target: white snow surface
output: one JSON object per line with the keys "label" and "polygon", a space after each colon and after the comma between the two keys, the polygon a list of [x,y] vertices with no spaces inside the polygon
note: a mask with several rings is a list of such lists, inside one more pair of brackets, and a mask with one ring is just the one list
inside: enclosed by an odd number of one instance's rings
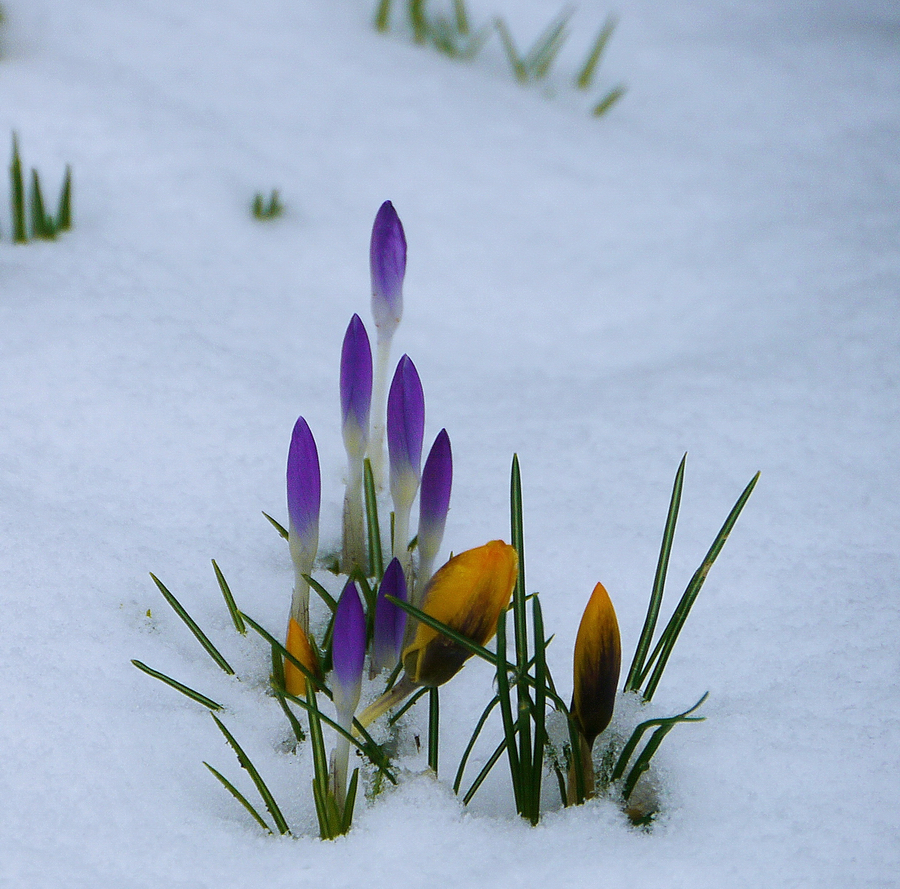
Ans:
{"label": "white snow surface", "polygon": [[[892,886],[900,879],[898,586],[900,298],[900,9],[888,0],[617,2],[620,21],[590,96],[568,82],[608,11],[607,0],[581,0],[550,83],[523,89],[512,80],[496,38],[474,63],[462,64],[372,28],[370,0],[77,0],[5,0],[0,49],[0,141],[14,130],[53,201],[66,162],[74,167],[74,229],[54,243],[11,244],[6,176],[0,183],[0,676],[0,885],[14,887],[287,887],[310,886],[675,887]],[[369,321],[368,238],[381,201],[393,200],[410,242],[405,314],[392,353],[413,356],[426,389],[428,444],[444,425],[454,442],[455,484],[444,549],[458,551],[507,534],[510,456],[518,452],[524,479],[528,589],[540,589],[560,692],[571,691],[571,645],[589,591],[602,579],[617,607],[627,665],[643,620],[673,475],[684,450],[690,456],[664,614],[684,587],[740,491],[757,469],[763,475],[698,600],[651,708],[655,715],[678,712],[709,690],[704,723],[675,728],[657,756],[664,815],[650,834],[633,829],[610,801],[561,811],[548,779],[545,818],[535,830],[515,817],[504,763],[466,810],[448,788],[461,750],[491,690],[490,670],[471,663],[442,693],[441,781],[433,781],[415,756],[399,788],[360,805],[351,834],[330,844],[316,839],[307,751],[288,752],[288,725],[266,692],[268,652],[258,639],[234,634],[208,561],[216,557],[243,609],[274,630],[284,626],[292,578],[287,549],[259,512],[285,520],[284,466],[292,423],[303,413],[317,437],[323,468],[323,546],[337,546],[344,460],[339,430],[336,374],[342,334],[353,311]],[[252,796],[252,787],[204,709],[134,669],[135,657],[221,700],[228,723],[270,784],[298,835],[265,836],[201,765],[208,760]],[[548,0],[471,0],[476,21],[502,13],[523,45],[560,9]],[[147,572],[161,577],[240,669],[240,683],[219,671],[161,599]],[[264,225],[249,216],[252,195],[276,186],[288,208],[285,217]],[[590,104],[618,81],[629,91],[604,119],[590,118]]]}

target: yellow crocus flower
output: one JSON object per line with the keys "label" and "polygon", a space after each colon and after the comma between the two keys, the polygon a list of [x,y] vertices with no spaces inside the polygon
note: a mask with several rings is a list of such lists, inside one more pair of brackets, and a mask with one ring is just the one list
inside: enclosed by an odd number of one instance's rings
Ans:
{"label": "yellow crocus flower", "polygon": [[[289,622],[286,646],[287,651],[306,667],[314,675],[318,675],[318,664],[307,637],[299,623],[292,617]],[[305,696],[307,679],[304,673],[290,661],[285,658],[284,667],[285,690],[290,694],[301,698]]]}

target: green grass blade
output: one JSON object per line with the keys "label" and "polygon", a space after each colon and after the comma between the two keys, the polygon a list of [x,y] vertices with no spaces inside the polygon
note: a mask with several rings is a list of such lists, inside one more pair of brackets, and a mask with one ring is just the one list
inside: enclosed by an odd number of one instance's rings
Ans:
{"label": "green grass blade", "polygon": [[267,808],[277,828],[282,835],[291,832],[274,798],[257,770],[247,755],[240,746],[234,737],[215,714],[210,714],[236,754],[240,765],[248,772]]}
{"label": "green grass blade", "polygon": [[494,26],[498,33],[516,80],[521,83],[527,82],[528,78],[528,73],[522,59],[519,55],[511,34],[504,20],[498,17],[494,21]]}
{"label": "green grass blade", "polygon": [[427,19],[425,13],[425,0],[408,0],[408,9],[409,21],[413,31],[414,39],[416,43],[424,43],[429,31]]}
{"label": "green grass blade", "polygon": [[263,511],[262,513],[264,516],[278,532],[283,539],[289,540],[289,531],[270,515]]}
{"label": "green grass blade", "polygon": [[622,84],[611,89],[597,105],[595,105],[592,111],[592,116],[599,117],[603,115],[620,99],[625,95],[626,89]]}
{"label": "green grass blade", "polygon": [[391,8],[391,0],[379,0],[374,19],[374,27],[380,32],[385,32],[389,30],[389,24]]}
{"label": "green grass blade", "polygon": [[224,598],[236,630],[242,635],[246,635],[247,630],[240,612],[236,605],[232,594],[230,588],[225,579],[215,560],[213,558],[212,563],[219,586]]}
{"label": "green grass blade", "polygon": [[273,636],[245,613],[241,612],[242,617],[246,623],[277,651],[283,658],[288,660],[302,672],[309,681],[320,691],[332,699],[332,694],[322,680],[311,671],[292,654]]}
{"label": "green grass blade", "polygon": [[31,187],[31,215],[32,237],[36,239],[52,239],[55,233],[48,224],[38,172],[32,168]]}
{"label": "green grass blade", "polygon": [[508,742],[505,737],[492,754],[463,798],[463,804],[467,806],[501,755],[508,747]]}
{"label": "green grass blade", "polygon": [[[321,715],[317,705],[316,693],[312,685],[308,684],[306,690],[306,701],[302,703],[309,717],[310,739],[313,754],[315,781],[323,795],[327,795],[328,775],[327,756],[321,726]],[[292,696],[286,696],[297,702],[301,700]]]}
{"label": "green grass blade", "polygon": [[664,644],[643,692],[644,699],[649,701],[654,694],[675,644],[699,592],[711,568],[723,547],[760,476],[758,471],[746,487],[732,509],[700,566],[693,576],[663,633]]}
{"label": "green grass blade", "polygon": [[375,577],[379,583],[383,577],[384,569],[380,529],[376,493],[373,474],[370,461],[367,457],[364,461],[364,494],[369,548],[370,566],[370,575]]}
{"label": "green grass blade", "polygon": [[428,746],[428,766],[434,773],[436,777],[438,773],[439,735],[439,690],[437,687],[429,688],[429,723]]}
{"label": "green grass blade", "polygon": [[483,712],[476,725],[461,759],[458,768],[454,781],[453,788],[454,792],[458,796],[468,759],[487,720],[500,701],[499,696],[494,696]]}
{"label": "green grass blade", "polygon": [[12,215],[13,229],[13,243],[27,243],[28,237],[26,226],[25,197],[24,181],[18,144],[17,135],[13,132],[13,140],[12,157],[10,169]]}
{"label": "green grass blade", "polygon": [[320,597],[332,613],[336,612],[337,602],[325,588],[322,584],[309,575],[303,575],[303,578],[308,582],[310,586]]}
{"label": "green grass blade", "polygon": [[293,712],[288,706],[284,696],[283,685],[281,688],[277,687],[273,687],[273,691],[277,700],[290,724],[292,731],[298,743],[303,743],[306,739],[306,735],[299,721]]}
{"label": "green grass blade", "polygon": [[349,831],[351,826],[358,786],[359,768],[355,768],[353,773],[347,791],[342,820],[340,827],[342,836]]}
{"label": "green grass blade", "polygon": [[228,791],[246,810],[263,829],[271,834],[273,833],[271,829],[252,805],[240,791],[218,771],[208,763],[204,761],[203,763],[207,768]]}
{"label": "green grass blade", "polygon": [[584,90],[591,87],[596,69],[617,24],[616,15],[610,14],[603,25],[575,81],[576,88]]}
{"label": "green grass blade", "polygon": [[533,613],[533,623],[535,643],[535,657],[534,661],[535,691],[533,716],[534,724],[534,745],[532,757],[532,782],[531,795],[532,807],[530,818],[533,825],[537,824],[539,819],[545,745],[547,740],[546,729],[546,697],[547,675],[545,656],[546,647],[541,607],[538,597],[532,599]]}
{"label": "green grass blade", "polygon": [[686,453],[682,459],[676,474],[667,515],[650,601],[644,623],[625,685],[624,691],[636,690],[639,686],[644,672],[646,658],[653,637],[664,592],[665,582],[681,499],[686,459]]}
{"label": "green grass blade", "polygon": [[71,201],[72,183],[71,165],[67,165],[61,189],[55,226],[58,231],[67,231],[71,229],[72,221]]}
{"label": "green grass blade", "polygon": [[511,518],[511,541],[518,558],[518,570],[513,595],[513,604],[516,656],[516,665],[520,674],[525,672],[528,661],[525,578],[525,560],[521,479],[518,458],[514,453],[512,464],[510,490]]}
{"label": "green grass blade", "polygon": [[684,722],[704,721],[705,717],[693,717],[689,715],[694,712],[704,703],[708,696],[708,691],[691,707],[685,711],[670,717],[654,718],[641,723],[635,727],[629,740],[623,748],[612,771],[610,780],[615,781],[621,778],[632,756],[645,732],[651,728]]}
{"label": "green grass blade", "polygon": [[523,795],[521,786],[521,772],[518,752],[516,746],[517,723],[513,720],[510,689],[507,671],[504,666],[506,659],[506,613],[502,613],[498,621],[496,637],[498,666],[496,674],[497,696],[499,697],[506,748],[516,805],[517,812],[521,812]]}
{"label": "green grass blade", "polygon": [[466,36],[470,34],[470,23],[465,4],[465,0],[454,0],[454,15],[457,32],[461,35]]}
{"label": "green grass blade", "polygon": [[524,66],[530,78],[536,80],[540,80],[546,77],[558,53],[568,36],[566,26],[573,12],[571,8],[562,13],[557,19],[550,24],[546,30],[536,41],[524,60]]}
{"label": "green grass blade", "polygon": [[150,676],[157,679],[198,703],[212,710],[224,710],[223,706],[213,700],[178,681],[148,666],[136,659],[132,659],[131,662],[135,667]]}
{"label": "green grass blade", "polygon": [[174,596],[162,583],[156,576],[151,573],[151,577],[165,599],[190,630],[210,656],[227,674],[234,675],[234,670]]}

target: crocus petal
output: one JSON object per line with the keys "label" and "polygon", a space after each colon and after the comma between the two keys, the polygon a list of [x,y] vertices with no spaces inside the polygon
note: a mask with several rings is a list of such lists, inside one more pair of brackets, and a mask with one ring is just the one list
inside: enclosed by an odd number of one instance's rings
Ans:
{"label": "crocus petal", "polygon": [[[313,675],[318,676],[318,663],[305,633],[296,620],[290,618],[286,646],[287,651],[305,666]],[[285,658],[284,665],[285,688],[288,693],[297,697],[303,697],[306,692],[307,676],[290,661]]]}
{"label": "crocus petal", "polygon": [[316,445],[309,427],[304,418],[300,417],[295,424],[289,451],[287,467],[287,497],[291,536],[296,538],[306,549],[317,549],[321,490],[319,463]]}
{"label": "crocus petal", "polygon": [[418,530],[418,545],[421,561],[428,564],[433,562],[442,541],[449,505],[452,482],[452,455],[449,437],[443,428],[438,435],[429,453],[422,472],[420,498],[420,514]]}
{"label": "crocus petal", "polygon": [[[509,603],[518,573],[518,557],[515,549],[502,541],[497,540],[459,554],[445,564],[433,577],[425,592],[423,611],[482,646],[494,636],[500,614]],[[471,655],[468,651],[425,624],[419,623],[414,638],[403,654],[404,667],[410,679],[417,685],[437,686],[449,680]]]}
{"label": "crocus petal", "polygon": [[356,585],[352,580],[346,584],[338,602],[334,620],[332,658],[334,670],[333,679],[334,705],[340,714],[353,714],[360,698],[362,673],[365,659],[366,635],[366,621]]}
{"label": "crocus petal", "polygon": [[420,379],[414,364],[408,356],[404,355],[398,364],[389,392],[387,410],[387,432],[391,491],[395,504],[403,503],[411,505],[417,491],[421,472],[421,456],[424,431],[424,395]]}
{"label": "crocus petal", "polygon": [[589,747],[611,721],[619,678],[621,659],[620,635],[615,611],[607,592],[599,582],[594,588],[579,625],[574,651],[574,690],[571,710]]}
{"label": "crocus petal", "polygon": [[368,438],[373,379],[372,356],[369,340],[364,324],[358,315],[354,314],[347,328],[342,347],[340,377],[340,392],[344,442],[349,454],[361,457],[365,450]]}
{"label": "crocus petal", "polygon": [[407,601],[407,584],[399,558],[393,558],[386,569],[378,593],[375,615],[371,670],[373,675],[384,669],[393,669],[398,662],[406,623],[406,611],[386,599],[387,594],[403,601]]}
{"label": "crocus petal", "polygon": [[402,288],[406,265],[407,247],[403,227],[391,201],[385,201],[377,213],[372,232],[370,246],[370,258],[372,289],[372,311],[380,336],[391,337],[402,316]]}

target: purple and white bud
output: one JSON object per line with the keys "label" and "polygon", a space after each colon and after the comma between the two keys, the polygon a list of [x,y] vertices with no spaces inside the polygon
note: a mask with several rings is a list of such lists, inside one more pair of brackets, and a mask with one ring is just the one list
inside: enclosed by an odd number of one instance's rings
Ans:
{"label": "purple and white bud", "polygon": [[384,573],[377,595],[370,669],[370,679],[383,670],[393,670],[399,661],[406,625],[407,615],[404,610],[386,598],[389,595],[403,601],[408,600],[406,579],[399,559],[393,558]]}
{"label": "purple and white bud", "polygon": [[298,623],[306,634],[309,629],[309,585],[302,575],[309,575],[312,571],[318,549],[321,484],[319,462],[314,438],[304,418],[299,417],[294,427],[288,456],[286,480],[289,521],[289,546],[295,572],[295,581],[290,616]]}
{"label": "purple and white bud", "polygon": [[448,511],[452,484],[452,454],[449,436],[443,428],[436,438],[427,458],[422,472],[420,491],[420,508],[417,543],[418,563],[416,575],[416,590],[413,603],[421,608],[422,594],[432,575],[434,563],[443,538]]}

